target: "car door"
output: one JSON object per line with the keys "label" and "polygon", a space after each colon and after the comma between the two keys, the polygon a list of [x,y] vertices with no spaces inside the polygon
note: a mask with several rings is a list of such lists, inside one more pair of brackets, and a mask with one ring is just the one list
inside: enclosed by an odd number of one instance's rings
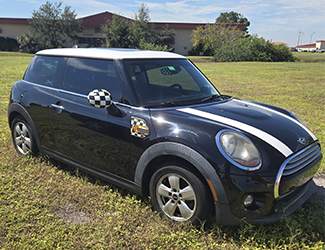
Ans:
{"label": "car door", "polygon": [[20,82],[17,93],[20,93],[20,101],[28,112],[36,128],[42,146],[51,147],[54,142],[51,136],[48,118],[48,111],[49,103],[54,94],[58,92],[60,87],[66,62],[66,58],[62,57],[42,56],[35,56],[26,71],[23,81]]}
{"label": "car door", "polygon": [[[126,105],[120,105],[119,102],[122,96],[114,61],[76,58],[69,58],[67,64],[61,90],[53,96],[50,103],[51,107],[49,111],[49,115],[51,131],[55,139],[55,145],[51,148],[61,154],[79,163],[127,178],[131,178],[131,174],[128,153],[130,149],[130,108]],[[87,98],[88,93],[96,89],[99,90],[107,90],[111,95],[116,104],[117,109],[122,112],[120,114],[111,112],[106,108],[97,108],[89,104]]]}

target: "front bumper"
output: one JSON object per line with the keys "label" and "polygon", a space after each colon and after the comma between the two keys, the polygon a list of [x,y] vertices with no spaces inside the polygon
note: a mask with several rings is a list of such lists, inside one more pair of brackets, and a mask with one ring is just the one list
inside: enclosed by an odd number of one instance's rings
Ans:
{"label": "front bumper", "polygon": [[275,209],[277,213],[269,217],[265,218],[255,218],[243,219],[247,222],[253,224],[271,224],[279,221],[283,218],[290,215],[291,214],[297,209],[312,195],[316,188],[316,185],[313,180],[308,181],[303,187],[300,188],[299,193],[289,199],[284,200],[286,201],[281,201],[277,204]]}
{"label": "front bumper", "polygon": [[261,224],[270,224],[275,223],[279,221],[283,218],[291,214],[298,208],[312,195],[316,188],[316,185],[313,180],[311,180],[304,184],[294,196],[288,197],[284,200],[279,202],[276,206],[276,213],[268,217],[248,218],[246,217],[242,218],[238,218],[233,215],[228,205],[226,204],[221,204],[215,201],[215,208],[217,221],[217,224],[232,226],[248,223],[256,225]]}

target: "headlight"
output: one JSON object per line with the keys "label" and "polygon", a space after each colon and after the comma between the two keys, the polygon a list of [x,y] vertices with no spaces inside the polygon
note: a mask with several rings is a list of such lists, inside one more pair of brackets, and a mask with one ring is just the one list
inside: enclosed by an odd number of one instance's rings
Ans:
{"label": "headlight", "polygon": [[237,132],[230,130],[222,130],[217,134],[216,139],[216,143],[220,151],[231,163],[240,168],[246,170],[251,171],[256,170],[260,168],[262,163],[260,153],[250,139],[243,135]]}

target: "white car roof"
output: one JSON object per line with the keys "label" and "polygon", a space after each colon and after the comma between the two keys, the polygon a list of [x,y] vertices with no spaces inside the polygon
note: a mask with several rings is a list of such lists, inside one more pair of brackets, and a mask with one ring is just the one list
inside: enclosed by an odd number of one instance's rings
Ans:
{"label": "white car roof", "polygon": [[77,57],[87,58],[102,59],[152,59],[156,58],[163,59],[184,59],[185,57],[181,55],[175,53],[158,51],[145,51],[133,49],[124,49],[102,48],[63,48],[61,49],[49,49],[40,51],[35,54],[38,55],[54,56]]}

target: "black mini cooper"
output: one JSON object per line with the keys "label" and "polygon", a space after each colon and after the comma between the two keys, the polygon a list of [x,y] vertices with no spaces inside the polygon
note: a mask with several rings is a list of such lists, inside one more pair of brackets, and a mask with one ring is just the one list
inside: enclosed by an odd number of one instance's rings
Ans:
{"label": "black mini cooper", "polygon": [[322,155],[319,142],[299,117],[288,111],[274,106],[237,99],[219,93],[209,81],[187,58],[173,53],[119,49],[76,49],[45,50],[38,52],[30,64],[22,80],[15,83],[11,91],[8,118],[14,146],[19,154],[24,155],[40,152],[141,195],[150,196],[154,209],[175,221],[196,223],[207,219],[210,215],[215,216],[217,223],[223,225],[237,225],[244,221],[255,224],[277,222],[284,215],[289,215],[309,198],[315,188],[313,177],[321,163]]}

